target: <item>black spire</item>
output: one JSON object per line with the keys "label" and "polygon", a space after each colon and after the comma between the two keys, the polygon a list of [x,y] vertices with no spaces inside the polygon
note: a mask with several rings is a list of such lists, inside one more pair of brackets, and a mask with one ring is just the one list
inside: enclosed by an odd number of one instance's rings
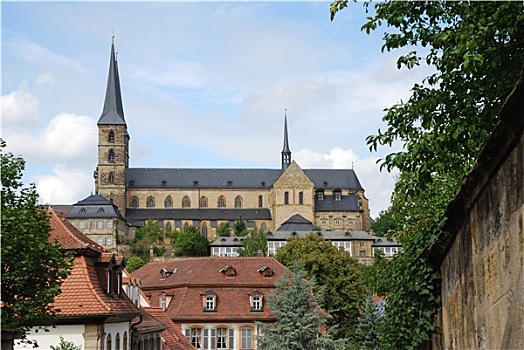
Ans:
{"label": "black spire", "polygon": [[98,125],[105,124],[126,124],[124,116],[120,86],[118,68],[114,46],[114,36],[112,41],[110,62],[107,87],[103,110],[98,122]]}
{"label": "black spire", "polygon": [[287,169],[287,168],[291,163],[291,152],[289,148],[288,138],[287,123],[287,110],[285,110],[285,114],[284,135],[284,142],[283,149],[281,153],[282,157],[282,169],[283,171]]}

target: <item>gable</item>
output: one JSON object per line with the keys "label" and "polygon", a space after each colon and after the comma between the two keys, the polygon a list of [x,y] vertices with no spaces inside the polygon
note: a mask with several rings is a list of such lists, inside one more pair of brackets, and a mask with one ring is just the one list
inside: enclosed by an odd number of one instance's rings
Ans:
{"label": "gable", "polygon": [[275,182],[273,186],[275,189],[282,188],[300,188],[313,189],[314,184],[294,160],[289,166]]}

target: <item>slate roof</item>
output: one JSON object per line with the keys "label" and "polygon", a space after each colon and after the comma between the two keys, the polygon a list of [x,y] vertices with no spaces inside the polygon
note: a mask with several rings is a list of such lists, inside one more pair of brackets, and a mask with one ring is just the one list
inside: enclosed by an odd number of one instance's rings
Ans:
{"label": "slate roof", "polygon": [[363,211],[363,209],[359,206],[358,197],[356,194],[351,194],[349,195],[341,195],[341,201],[336,201],[333,195],[325,195],[323,200],[318,200],[315,195],[315,211]]}
{"label": "slate roof", "polygon": [[[241,189],[254,189],[269,188],[282,175],[282,170],[278,169],[179,169],[157,168],[130,168],[126,170],[127,188],[182,188],[191,189],[198,188],[209,189],[213,188],[220,189],[236,188]],[[321,188],[332,189],[337,188],[346,189],[363,190],[354,170],[350,169],[305,169],[304,172],[314,184],[315,188]]]}
{"label": "slate roof", "polygon": [[65,216],[68,219],[98,218],[118,218],[123,219],[123,218],[117,207],[110,201],[105,198],[101,195],[90,195],[84,199],[74,204]]}
{"label": "slate roof", "polygon": [[373,240],[376,238],[363,231],[315,231],[313,232],[309,230],[307,231],[290,231],[278,230],[276,231],[268,232],[267,237],[267,241],[283,241],[295,236],[304,237],[311,233],[322,236],[324,240],[335,241],[363,240]]}
{"label": "slate roof", "polygon": [[312,223],[312,222],[306,219],[302,216],[300,214],[296,214],[291,217],[278,228],[277,231],[312,231],[315,226]]}
{"label": "slate roof", "polygon": [[179,327],[168,317],[166,313],[163,309],[159,308],[148,307],[140,309],[158,321],[166,329],[161,333],[162,341],[162,350],[188,350],[195,349],[187,339],[182,333]]}
{"label": "slate roof", "polygon": [[113,41],[111,48],[110,64],[104,105],[102,113],[98,121],[98,125],[109,124],[126,124],[124,117],[124,115],[118,69],[118,64],[116,58],[115,50]]}
{"label": "slate roof", "polygon": [[374,244],[373,242],[373,247],[396,247],[401,246],[397,241],[395,238],[387,239],[389,238],[383,237],[375,237]]}
{"label": "slate roof", "polygon": [[[207,257],[175,260],[164,262],[150,263],[133,272],[131,276],[140,278],[143,292],[150,297],[151,305],[159,305],[159,295],[162,291],[174,297],[168,307],[167,314],[174,322],[190,321],[205,321],[209,322],[220,320],[224,322],[242,321],[251,322],[256,320],[265,321],[275,321],[274,315],[270,313],[266,302],[262,312],[250,312],[249,294],[258,289],[266,298],[273,289],[278,279],[287,269],[275,259],[268,257],[239,258],[227,257]],[[204,312],[202,306],[202,294],[211,289],[217,296],[217,312]],[[237,272],[236,276],[230,277],[220,271],[226,266],[233,266]],[[265,266],[269,266],[275,272],[271,277],[264,277],[259,270]],[[162,280],[160,271],[164,268],[168,271],[175,271]]]}
{"label": "slate roof", "polygon": [[176,219],[181,220],[237,220],[240,216],[244,220],[272,220],[271,214],[269,209],[262,208],[250,209],[234,209],[212,208],[185,208],[177,209],[171,208],[169,209],[126,209],[126,218],[129,222],[140,221],[151,219],[162,220],[172,220]]}
{"label": "slate roof", "polygon": [[239,247],[242,245],[243,237],[218,237],[214,242],[209,245],[212,247]]}
{"label": "slate roof", "polygon": [[[51,241],[57,241],[64,249],[76,251],[71,273],[62,283],[61,287],[62,293],[55,298],[53,307],[59,310],[58,315],[62,317],[75,317],[79,316],[86,317],[113,317],[121,319],[131,319],[141,314],[139,311],[123,292],[118,298],[106,294],[98,278],[96,265],[102,262],[101,258],[114,255],[85,236],[66,220],[54,211],[50,211]],[[122,259],[112,259],[120,264]]]}

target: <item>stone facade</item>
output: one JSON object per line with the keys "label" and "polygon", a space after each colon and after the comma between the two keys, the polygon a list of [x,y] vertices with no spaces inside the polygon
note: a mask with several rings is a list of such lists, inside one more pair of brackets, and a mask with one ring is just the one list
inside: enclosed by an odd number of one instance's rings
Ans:
{"label": "stone facade", "polygon": [[440,267],[442,278],[442,310],[440,319],[442,334],[436,345],[444,349],[524,349],[524,133],[524,88],[522,80],[501,111],[501,120],[495,128],[479,158],[446,213],[447,220],[437,242],[431,251],[433,259]]}

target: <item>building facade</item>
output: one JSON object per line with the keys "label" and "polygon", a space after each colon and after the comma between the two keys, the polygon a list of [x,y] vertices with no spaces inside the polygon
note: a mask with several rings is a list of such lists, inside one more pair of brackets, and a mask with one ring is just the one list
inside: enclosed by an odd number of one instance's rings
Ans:
{"label": "building facade", "polygon": [[157,220],[161,226],[181,229],[189,225],[197,227],[203,235],[211,239],[216,235],[218,226],[223,222],[231,223],[241,217],[249,227],[273,231],[295,214],[299,214],[324,230],[360,230],[369,232],[370,222],[368,199],[353,169],[302,169],[292,158],[288,140],[287,115],[284,121],[284,141],[280,167],[275,169],[185,169],[129,168],[129,136],[123,110],[118,68],[113,42],[111,50],[107,88],[103,111],[98,122],[98,163],[94,173],[96,193],[115,204],[132,227],[140,226],[148,219]]}

